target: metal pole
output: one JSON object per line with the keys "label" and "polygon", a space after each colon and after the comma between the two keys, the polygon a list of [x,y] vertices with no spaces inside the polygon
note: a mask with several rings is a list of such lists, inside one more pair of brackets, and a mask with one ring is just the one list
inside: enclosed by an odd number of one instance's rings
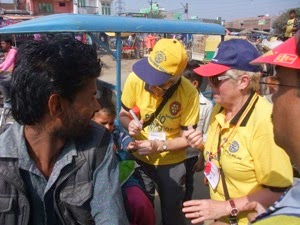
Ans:
{"label": "metal pole", "polygon": [[151,0],[150,3],[150,18],[152,18],[152,5],[153,1]]}
{"label": "metal pole", "polygon": [[[121,33],[119,32],[117,33],[116,34],[116,83],[117,101],[116,99],[117,107],[117,114],[120,112],[121,108],[121,58],[122,54],[121,47],[122,49],[121,37]],[[117,125],[119,125],[119,121],[117,117]]]}

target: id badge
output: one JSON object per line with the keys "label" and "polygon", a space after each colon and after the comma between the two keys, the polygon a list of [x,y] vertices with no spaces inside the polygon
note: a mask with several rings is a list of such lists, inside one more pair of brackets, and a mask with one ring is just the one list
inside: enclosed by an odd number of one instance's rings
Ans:
{"label": "id badge", "polygon": [[149,132],[148,135],[148,140],[155,140],[166,141],[166,133],[164,132]]}
{"label": "id badge", "polygon": [[219,182],[220,177],[220,173],[219,169],[213,162],[209,161],[207,161],[205,165],[204,174],[207,179],[208,180],[211,187],[214,191],[217,186]]}

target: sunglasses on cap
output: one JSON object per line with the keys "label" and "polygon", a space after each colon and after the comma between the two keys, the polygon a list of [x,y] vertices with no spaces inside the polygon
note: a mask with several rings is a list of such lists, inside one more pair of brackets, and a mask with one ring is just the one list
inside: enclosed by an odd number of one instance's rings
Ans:
{"label": "sunglasses on cap", "polygon": [[145,86],[147,91],[149,91],[153,93],[157,93],[162,94],[166,93],[171,87],[177,83],[180,77],[174,77],[170,79],[163,84],[161,85],[155,85],[157,86],[152,85],[148,85],[148,84]]}

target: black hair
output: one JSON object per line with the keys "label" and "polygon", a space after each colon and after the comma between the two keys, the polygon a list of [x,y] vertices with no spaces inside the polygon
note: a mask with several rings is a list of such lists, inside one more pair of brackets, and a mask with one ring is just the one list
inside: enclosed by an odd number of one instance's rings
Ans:
{"label": "black hair", "polygon": [[183,72],[183,76],[191,81],[195,81],[194,80],[198,81],[198,88],[200,87],[203,79],[202,77],[193,71],[195,69],[199,67],[204,64],[202,61],[194,60],[190,60],[187,65],[184,71]]}
{"label": "black hair", "polygon": [[290,14],[294,13],[295,14],[296,14],[296,10],[292,9],[294,10],[290,10],[289,13]]}
{"label": "black hair", "polygon": [[1,41],[5,41],[3,42],[10,44],[12,47],[13,44],[12,39],[9,37],[6,36],[2,37]]}
{"label": "black hair", "polygon": [[58,94],[72,103],[78,93],[82,90],[90,79],[98,77],[100,72],[101,68],[97,59],[97,52],[90,46],[78,41],[71,37],[63,36],[56,36],[52,39],[36,41],[29,41],[20,46],[15,59],[15,67],[12,74],[11,101],[12,105],[12,113],[15,120],[21,124],[33,125],[39,122],[48,111],[48,99],[53,94]]}
{"label": "black hair", "polygon": [[117,117],[116,116],[116,108],[114,102],[114,94],[111,88],[107,87],[103,85],[102,84],[101,91],[101,95],[97,100],[100,106],[100,111],[106,111],[111,116]]}

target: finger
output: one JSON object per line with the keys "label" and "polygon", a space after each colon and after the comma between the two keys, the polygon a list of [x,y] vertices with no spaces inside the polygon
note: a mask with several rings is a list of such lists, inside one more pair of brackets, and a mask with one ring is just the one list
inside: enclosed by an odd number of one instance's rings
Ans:
{"label": "finger", "polygon": [[189,139],[191,140],[196,139],[202,138],[202,132],[198,131],[194,131],[196,132],[191,133],[188,138]]}
{"label": "finger", "polygon": [[184,131],[184,135],[188,140],[188,138],[191,134],[195,132],[195,129],[188,129],[190,130],[186,130]]}
{"label": "finger", "polygon": [[202,138],[200,137],[196,137],[192,139],[188,139],[187,141],[190,146],[193,146],[197,144],[197,143],[201,143],[202,142]]}
{"label": "finger", "polygon": [[136,140],[137,145],[141,145],[144,141],[145,140]]}
{"label": "finger", "polygon": [[184,215],[186,216],[186,218],[190,219],[192,224],[197,224],[201,222],[205,221],[205,217],[200,214],[200,212],[195,212],[193,213]]}
{"label": "finger", "polygon": [[252,202],[248,202],[242,209],[243,211],[247,211],[256,210],[257,206],[257,202],[253,201]]}
{"label": "finger", "polygon": [[189,219],[199,218],[200,216],[199,212],[197,211],[195,212],[194,210],[193,212],[185,213],[185,217]]}
{"label": "finger", "polygon": [[192,219],[191,222],[193,224],[198,224],[206,220],[205,219],[204,217],[200,217],[198,218]]}
{"label": "finger", "polygon": [[143,126],[144,123],[144,120],[142,119],[141,118],[140,122]]}
{"label": "finger", "polygon": [[199,200],[188,200],[190,201],[185,201],[183,204],[184,207],[199,206],[199,202],[200,204]]}
{"label": "finger", "polygon": [[132,120],[134,126],[138,129],[142,129],[142,128],[141,124],[140,124],[134,120]]}
{"label": "finger", "polygon": [[252,212],[248,213],[247,217],[249,221],[253,221],[257,216],[257,213],[255,212]]}

